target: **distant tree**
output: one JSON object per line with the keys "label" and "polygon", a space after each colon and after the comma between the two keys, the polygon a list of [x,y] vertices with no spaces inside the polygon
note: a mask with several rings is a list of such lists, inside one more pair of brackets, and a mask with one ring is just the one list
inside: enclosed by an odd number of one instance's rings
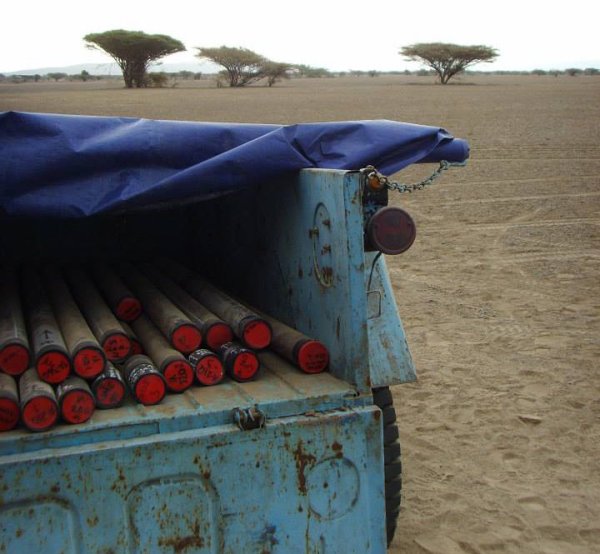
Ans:
{"label": "distant tree", "polygon": [[292,68],[290,64],[279,62],[274,62],[268,61],[263,64],[263,73],[267,80],[267,85],[270,87],[274,85],[277,82],[284,79],[289,79],[290,76],[289,73]]}
{"label": "distant tree", "polygon": [[437,75],[441,84],[447,84],[452,77],[474,64],[481,62],[492,62],[499,55],[495,49],[487,46],[477,45],[467,46],[445,43],[419,43],[402,47],[399,53],[404,56],[410,61],[420,61],[432,69]]}
{"label": "distant tree", "polygon": [[300,76],[303,77],[318,78],[331,76],[331,73],[326,68],[318,67],[314,67],[307,65],[299,64],[294,66],[298,71]]}
{"label": "distant tree", "polygon": [[535,69],[531,71],[532,76],[533,75],[547,75],[548,73],[547,71],[540,69]]}
{"label": "distant tree", "polygon": [[193,75],[193,79],[196,80],[201,80],[203,76],[203,73],[201,72],[195,72]]}
{"label": "distant tree", "polygon": [[52,72],[47,74],[47,77],[54,80],[56,82],[57,82],[68,77],[67,73],[61,72]]}
{"label": "distant tree", "polygon": [[82,70],[80,74],[80,76],[81,80],[85,82],[90,79],[91,75],[90,74],[87,70]]}
{"label": "distant tree", "polygon": [[241,48],[222,46],[213,48],[201,47],[197,47],[198,52],[196,57],[209,60],[223,67],[224,71],[222,73],[230,87],[241,87],[261,79],[265,76],[264,70],[266,65],[269,61],[264,57],[246,48]]}
{"label": "distant tree", "polygon": [[570,76],[576,76],[581,74],[584,72],[580,69],[578,68],[567,68],[566,70],[565,68],[565,73]]}
{"label": "distant tree", "polygon": [[149,35],[140,31],[113,30],[100,33],[93,33],[85,36],[84,40],[89,48],[102,50],[108,54],[117,62],[123,73],[123,77],[127,88],[144,87],[148,82],[145,77],[149,64],[168,55],[185,50],[184,45],[179,41],[166,35]]}
{"label": "distant tree", "polygon": [[584,70],[584,74],[587,75],[598,75],[600,72],[600,70],[596,68],[585,68]]}

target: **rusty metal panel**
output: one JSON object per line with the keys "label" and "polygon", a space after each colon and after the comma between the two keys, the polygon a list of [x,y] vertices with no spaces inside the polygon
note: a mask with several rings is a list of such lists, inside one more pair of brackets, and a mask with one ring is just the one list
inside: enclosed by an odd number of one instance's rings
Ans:
{"label": "rusty metal panel", "polygon": [[0,552],[16,553],[43,551],[73,553],[165,553],[180,552],[206,554],[273,553],[376,554],[385,552],[384,487],[380,411],[372,406],[269,420],[264,428],[245,432],[230,424],[207,428],[86,444],[84,434],[80,445],[0,457]]}

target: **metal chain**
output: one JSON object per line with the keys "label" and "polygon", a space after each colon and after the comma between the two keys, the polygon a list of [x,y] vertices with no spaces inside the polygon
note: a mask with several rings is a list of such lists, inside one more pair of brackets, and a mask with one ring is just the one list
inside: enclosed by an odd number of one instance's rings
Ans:
{"label": "metal chain", "polygon": [[373,166],[369,166],[364,169],[367,173],[367,179],[377,179],[382,187],[402,193],[411,193],[417,190],[421,190],[433,184],[436,179],[441,176],[442,173],[452,167],[465,167],[468,161],[460,162],[449,162],[442,159],[438,168],[428,177],[419,183],[411,184],[405,184],[391,181],[385,176],[377,171]]}

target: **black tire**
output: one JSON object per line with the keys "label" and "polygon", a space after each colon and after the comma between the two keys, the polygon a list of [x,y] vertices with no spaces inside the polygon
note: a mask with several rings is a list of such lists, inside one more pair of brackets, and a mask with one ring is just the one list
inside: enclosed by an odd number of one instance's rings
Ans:
{"label": "black tire", "polygon": [[398,429],[396,422],[396,414],[393,404],[393,399],[389,386],[372,389],[374,403],[382,410],[385,484],[386,530],[388,548],[393,540],[397,525],[397,520],[400,510],[402,486],[402,474],[401,451]]}

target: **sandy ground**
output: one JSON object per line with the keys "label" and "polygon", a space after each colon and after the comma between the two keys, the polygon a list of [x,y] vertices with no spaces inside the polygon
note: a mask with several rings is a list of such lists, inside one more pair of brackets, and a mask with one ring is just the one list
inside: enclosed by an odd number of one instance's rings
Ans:
{"label": "sandy ground", "polygon": [[[394,198],[414,216],[419,236],[411,251],[387,261],[419,377],[418,383],[394,387],[404,458],[404,500],[392,554],[470,554],[483,553],[590,554],[600,552],[600,123],[600,79],[592,77],[465,77],[455,86],[440,87],[414,77],[288,81],[271,89],[234,90],[188,89],[126,91],[100,83],[86,84],[86,90],[66,84],[42,87],[0,86],[0,109],[124,115],[178,119],[280,122],[383,118],[442,126],[471,143],[473,156],[467,168],[451,170],[431,189]],[[431,171],[430,167],[405,170],[398,178],[412,183]]]}
{"label": "sandy ground", "polygon": [[495,114],[486,122],[488,114],[472,120],[472,132],[464,131],[474,147],[469,167],[449,171],[434,189],[395,199],[416,218],[419,239],[408,253],[388,261],[406,331],[418,369],[419,383],[394,387],[404,458],[404,499],[393,554],[468,554],[483,553],[590,554],[600,552],[600,152],[600,89],[597,84],[588,97],[569,90],[525,90],[491,106],[476,105],[472,109]]}

